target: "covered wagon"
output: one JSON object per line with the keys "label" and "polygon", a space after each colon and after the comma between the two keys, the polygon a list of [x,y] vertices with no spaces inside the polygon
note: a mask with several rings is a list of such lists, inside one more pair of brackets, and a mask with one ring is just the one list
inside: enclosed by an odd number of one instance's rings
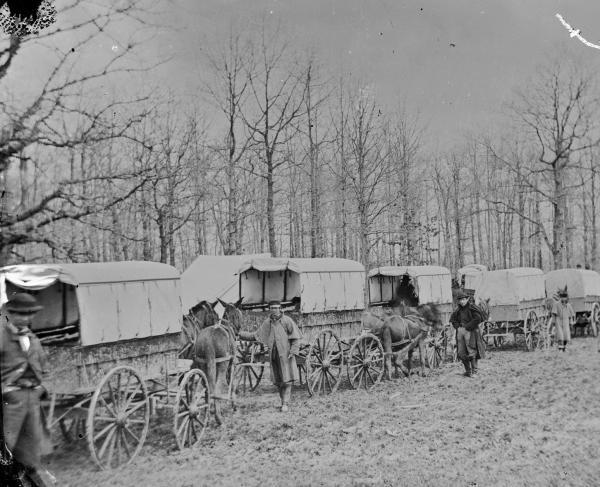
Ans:
{"label": "covered wagon", "polygon": [[449,323],[449,319],[453,306],[451,274],[447,268],[439,266],[386,266],[374,268],[368,273],[369,287],[369,306],[389,306],[395,299],[400,298],[406,301],[409,305],[430,304],[435,304],[443,314],[445,323]]}
{"label": "covered wagon", "polygon": [[34,318],[31,329],[40,339],[49,357],[49,377],[44,383],[48,391],[46,403],[48,426],[59,426],[66,440],[86,439],[92,458],[99,467],[108,468],[132,461],[142,447],[148,431],[150,414],[154,407],[168,406],[173,409],[173,426],[177,443],[181,448],[197,442],[207,422],[209,411],[209,396],[205,377],[201,372],[193,370],[183,374],[187,365],[178,361],[182,320],[179,272],[165,263],[127,262],[75,264],[15,265],[0,269],[7,297],[16,292],[32,293],[44,307]]}
{"label": "covered wagon", "polygon": [[[284,310],[299,326],[306,344],[299,364],[305,375],[309,394],[332,393],[341,381],[344,362],[350,361],[351,367],[353,354],[357,354],[356,339],[361,333],[361,315],[364,309],[365,270],[362,264],[351,260],[335,258],[256,258],[244,263],[239,270],[239,296],[247,327],[254,330],[268,315],[268,302],[275,300],[280,301]],[[261,355],[255,343],[247,342],[242,344],[238,357],[240,364],[246,367],[243,381],[248,380],[251,388],[255,388],[262,376],[262,365],[257,357]]]}
{"label": "covered wagon", "polygon": [[214,302],[220,299],[226,302],[235,303],[238,298],[238,270],[243,263],[253,258],[268,258],[271,254],[258,254],[254,255],[231,255],[223,256],[199,255],[181,275],[182,303],[184,314],[203,301]]}
{"label": "covered wagon", "polygon": [[548,272],[545,277],[545,284],[546,294],[548,298],[553,298],[559,289],[567,288],[569,299],[577,318],[576,322],[576,326],[587,329],[589,335],[597,336],[600,323],[600,274],[594,271],[585,269],[561,269]]}
{"label": "covered wagon", "polygon": [[400,301],[410,306],[414,306],[426,304],[434,304],[440,312],[445,326],[441,333],[437,336],[427,337],[427,361],[431,367],[437,367],[444,361],[453,341],[454,333],[449,321],[453,310],[452,280],[450,270],[443,266],[386,266],[374,268],[368,273],[369,305],[373,307],[380,307],[387,308]]}
{"label": "covered wagon", "polygon": [[472,296],[474,295],[476,290],[482,281],[483,275],[488,270],[487,266],[479,264],[470,264],[463,267],[458,270],[458,275],[459,287],[463,289],[468,294]]}
{"label": "covered wagon", "polygon": [[516,343],[518,336],[523,336],[527,350],[533,350],[545,343],[547,339],[545,327],[546,314],[544,273],[541,269],[525,267],[490,271],[483,274],[480,284],[475,293],[476,300],[488,303],[489,311],[489,319],[484,323],[482,332],[484,338],[489,344],[493,341],[494,345],[501,345],[507,337],[512,336]]}

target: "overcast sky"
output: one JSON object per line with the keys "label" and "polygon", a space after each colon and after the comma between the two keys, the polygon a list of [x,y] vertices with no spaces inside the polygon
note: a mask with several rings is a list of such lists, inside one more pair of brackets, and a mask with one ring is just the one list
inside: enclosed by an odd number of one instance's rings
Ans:
{"label": "overcast sky", "polygon": [[174,56],[169,83],[185,92],[193,93],[203,67],[199,48],[220,33],[226,33],[231,22],[253,23],[263,13],[286,24],[299,41],[314,46],[323,62],[334,72],[345,69],[372,83],[380,100],[392,108],[405,99],[411,109],[420,111],[433,139],[445,142],[458,141],[463,133],[487,124],[516,85],[522,85],[534,72],[535,65],[561,48],[568,57],[575,56],[580,62],[595,63],[600,57],[600,51],[586,46],[571,37],[554,15],[559,13],[589,41],[600,44],[600,1],[588,0],[558,1],[554,0],[242,0],[177,0],[178,7],[169,20],[181,27],[174,36],[170,33],[161,36],[161,50]]}
{"label": "overcast sky", "polygon": [[[205,69],[201,48],[219,37],[225,38],[232,22],[250,27],[264,15],[270,20],[281,21],[295,38],[300,50],[312,46],[332,75],[350,71],[373,87],[384,111],[393,109],[404,100],[411,111],[419,111],[428,128],[428,146],[442,149],[448,144],[459,143],[464,133],[490,126],[501,106],[515,86],[522,86],[535,72],[535,65],[558,51],[585,64],[598,64],[600,50],[591,48],[572,38],[554,15],[559,13],[589,41],[600,44],[600,1],[596,0],[328,0],[171,0],[171,10],[160,19],[177,28],[166,30],[145,46],[142,56],[150,59],[167,53],[173,57],[171,63],[143,80],[171,88],[177,95],[197,97],[200,77]],[[113,43],[107,42],[97,46],[96,57],[101,58],[103,49],[110,56]]]}

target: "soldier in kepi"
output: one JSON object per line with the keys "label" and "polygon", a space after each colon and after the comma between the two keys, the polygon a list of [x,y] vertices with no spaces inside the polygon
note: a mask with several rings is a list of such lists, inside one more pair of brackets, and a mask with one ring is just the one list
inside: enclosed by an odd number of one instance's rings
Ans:
{"label": "soldier in kepi", "polygon": [[299,380],[299,375],[296,360],[299,350],[299,342],[301,335],[296,323],[289,317],[283,314],[280,301],[271,301],[269,305],[270,315],[259,327],[255,332],[240,332],[239,337],[245,340],[253,340],[261,342],[269,351],[271,374],[271,380],[277,386],[281,400],[281,412],[288,412],[292,386],[295,381]]}
{"label": "soldier in kepi", "polygon": [[462,362],[465,368],[464,376],[471,377],[478,373],[478,359],[485,358],[485,347],[479,329],[479,324],[485,320],[480,311],[474,304],[470,303],[470,297],[463,291],[459,291],[456,296],[459,306],[452,314],[450,318],[450,322],[456,330],[457,346],[458,357]]}
{"label": "soldier in kepi", "polygon": [[42,308],[34,296],[26,293],[18,293],[9,298],[0,315],[0,365],[3,406],[3,429],[6,446],[17,462],[24,466],[28,477],[39,487],[56,485],[56,480],[42,465],[41,457],[43,453],[49,453],[50,442],[49,433],[43,421],[40,398],[46,392],[42,385],[42,381],[45,374],[46,358],[40,342],[30,329],[34,315]]}

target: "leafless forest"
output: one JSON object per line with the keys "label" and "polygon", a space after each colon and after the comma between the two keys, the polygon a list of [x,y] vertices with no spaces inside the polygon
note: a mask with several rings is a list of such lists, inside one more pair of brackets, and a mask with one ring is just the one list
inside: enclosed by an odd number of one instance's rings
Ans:
{"label": "leafless forest", "polygon": [[[472,261],[499,268],[514,266],[559,267],[581,265],[598,270],[599,169],[595,163],[600,152],[598,87],[592,67],[551,58],[531,67],[531,83],[515,87],[513,96],[499,109],[497,125],[467,135],[451,147],[436,148],[425,121],[416,110],[377,99],[376,81],[332,70],[319,57],[318,49],[304,47],[288,35],[286,25],[263,20],[259,29],[234,27],[206,46],[198,46],[204,65],[194,104],[147,80],[169,59],[141,63],[136,53],[159,26],[160,14],[140,1],[82,14],[74,0],[58,14],[72,21],[69,27],[57,24],[34,37],[2,39],[0,54],[0,166],[1,204],[0,263],[65,261],[88,262],[131,259],[156,260],[184,268],[199,254],[232,254],[270,251],[274,255],[302,257],[336,256],[359,260],[365,264],[439,264],[455,269]],[[93,67],[82,70],[82,57],[123,25],[137,25],[130,37],[95,59]],[[38,74],[27,90],[19,81],[32,65]]]}

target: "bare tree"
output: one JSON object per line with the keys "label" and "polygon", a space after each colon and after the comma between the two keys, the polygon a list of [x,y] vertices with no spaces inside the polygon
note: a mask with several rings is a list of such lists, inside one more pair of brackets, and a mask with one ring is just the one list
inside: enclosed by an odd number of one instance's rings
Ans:
{"label": "bare tree", "polygon": [[294,136],[294,125],[297,119],[305,114],[306,82],[306,66],[294,54],[278,28],[270,33],[263,21],[260,38],[256,51],[256,61],[250,65],[253,69],[247,72],[252,106],[245,107],[241,114],[251,135],[259,166],[253,165],[252,172],[265,180],[267,193],[266,198],[266,212],[269,250],[274,256],[278,255],[275,221],[275,179],[278,169],[286,163],[285,155],[285,147],[290,138]]}
{"label": "bare tree", "polygon": [[[150,67],[136,67],[129,59],[143,39],[132,37],[115,43],[111,55],[99,64],[82,70],[78,62],[85,51],[109,33],[113,25],[124,19],[143,27],[148,26],[148,2],[134,0],[123,6],[98,6],[94,13],[67,28],[54,26],[35,37],[11,37],[0,44],[0,125],[0,190],[3,202],[0,208],[0,265],[6,261],[12,248],[35,241],[51,248],[58,248],[52,229],[60,221],[84,221],[86,217],[116,205],[133,194],[145,183],[126,166],[115,168],[113,173],[106,173],[103,166],[74,178],[69,173],[68,164],[60,164],[69,149],[97,144],[112,139],[131,140],[131,130],[146,114],[147,94],[125,94],[121,97],[85,97],[82,93],[92,93],[100,85],[123,75],[132,76],[137,72],[147,71]],[[40,55],[39,49],[49,50],[44,58],[50,68],[40,84],[29,83],[31,91],[16,97],[20,84],[13,74],[13,62],[17,57],[22,60]],[[33,164],[35,178],[52,173],[52,179],[46,178],[36,194],[20,193],[11,182],[11,167],[18,164],[25,167]],[[80,11],[81,0],[73,0],[57,14],[68,18],[70,12]],[[117,195],[111,183],[120,179],[128,182]],[[91,194],[80,190],[85,184],[102,192]],[[24,184],[34,186],[38,182],[29,180]],[[101,194],[111,194],[112,198],[104,198]],[[115,40],[123,37],[113,32]],[[70,39],[66,48],[65,35]]]}
{"label": "bare tree", "polygon": [[573,64],[565,65],[558,62],[540,69],[536,80],[518,95],[517,101],[512,108],[514,112],[535,141],[537,152],[536,164],[529,170],[523,171],[515,165],[514,161],[507,161],[508,167],[517,173],[518,177],[552,207],[552,229],[549,235],[541,223],[537,222],[541,233],[551,253],[554,268],[567,266],[568,225],[567,220],[567,195],[574,187],[570,185],[572,170],[577,167],[578,154],[598,145],[600,138],[597,134],[599,100],[593,74]]}

